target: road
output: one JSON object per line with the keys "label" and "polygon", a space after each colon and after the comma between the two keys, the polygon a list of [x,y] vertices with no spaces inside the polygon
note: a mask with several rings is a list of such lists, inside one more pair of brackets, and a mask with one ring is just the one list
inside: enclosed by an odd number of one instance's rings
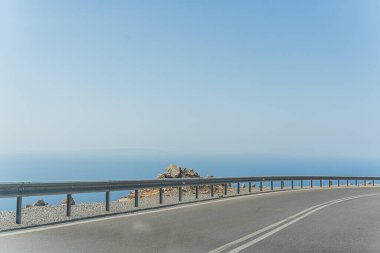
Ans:
{"label": "road", "polygon": [[141,213],[88,221],[41,228],[14,233],[0,234],[0,253],[70,253],[145,252],[202,252],[209,253],[258,252],[262,253],[271,252],[346,252],[380,252],[380,188],[376,187],[358,188],[322,189],[292,191],[253,195],[179,206],[172,208],[162,209]]}

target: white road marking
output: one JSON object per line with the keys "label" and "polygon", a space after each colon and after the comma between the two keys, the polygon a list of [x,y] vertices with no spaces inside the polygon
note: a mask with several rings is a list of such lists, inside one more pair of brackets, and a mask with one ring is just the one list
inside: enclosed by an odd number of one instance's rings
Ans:
{"label": "white road marking", "polygon": [[[367,197],[371,196],[380,195],[378,192],[373,194],[369,194],[359,195],[338,199],[326,202],[319,205],[314,206],[278,222],[259,230],[255,232],[240,238],[234,241],[224,245],[218,248],[208,252],[209,253],[219,253],[240,243],[256,236],[260,234],[273,228],[275,228],[265,234],[260,236],[255,239],[227,252],[230,253],[237,253],[251,246],[272,235],[282,230],[296,222],[306,217],[319,210],[324,208],[341,202],[363,197]],[[287,221],[288,222],[278,227],[277,226]]]}
{"label": "white road marking", "polygon": [[238,239],[222,246],[213,250],[208,252],[209,253],[218,253],[223,251],[226,249],[242,242],[256,236],[257,235],[269,230],[281,224],[290,220],[311,210],[324,205],[341,200],[346,199],[347,199],[347,197],[345,198],[337,199],[326,202],[313,206],[295,214],[287,218],[270,225],[252,233]]}
{"label": "white road marking", "polygon": [[293,215],[288,217],[288,218],[282,220],[263,228],[259,230],[233,241],[213,250],[208,252],[209,253],[218,253],[223,251],[226,249],[235,245],[251,238],[266,231],[271,229],[283,223],[288,221],[313,209],[331,202],[337,201],[342,199],[337,199],[335,200],[334,200],[319,204],[306,209]]}
{"label": "white road marking", "polygon": [[223,199],[216,199],[211,202],[210,201],[206,201],[198,203],[191,203],[173,207],[164,207],[159,209],[148,211],[141,210],[141,212],[133,213],[120,214],[116,214],[112,216],[93,218],[87,219],[89,220],[70,221],[70,223],[66,223],[50,225],[44,225],[40,227],[36,228],[26,228],[22,230],[9,232],[0,232],[0,238],[10,236],[35,232],[53,229],[78,225],[108,220],[117,219],[148,214],[174,210],[191,207],[199,206],[204,205],[208,205],[221,202],[237,200],[247,198],[252,198],[278,194],[288,193],[302,191],[308,191],[331,190],[335,190],[351,188],[355,189],[359,187],[355,186],[354,187],[330,188],[326,187],[320,188],[297,188],[293,190],[287,190],[281,191],[281,190],[270,192],[261,192],[240,196],[239,195]]}
{"label": "white road marking", "polygon": [[121,214],[107,217],[93,218],[87,220],[73,221],[69,223],[58,224],[50,225],[46,225],[42,227],[27,229],[18,231],[6,232],[0,232],[0,238],[10,236],[28,233],[47,230],[58,228],[90,223],[95,222],[122,218],[135,216],[156,213],[166,211],[174,210],[191,207],[203,205],[222,202],[242,199],[247,198],[261,197],[271,195],[285,193],[295,192],[301,190],[310,190],[308,191],[317,190],[331,190],[331,188],[309,188],[307,189],[298,189],[286,191],[262,192],[247,195],[239,196],[235,196],[231,198],[220,199],[216,199],[211,202],[210,201],[206,201],[198,203],[192,203],[188,204],[184,203],[183,205],[172,207],[165,207],[155,210],[148,211],[140,210],[142,212]]}
{"label": "white road marking", "polygon": [[317,208],[293,220],[277,228],[276,228],[269,232],[257,238],[238,247],[230,251],[227,252],[229,253],[237,253],[257,243],[274,234],[282,230],[296,222],[306,217],[319,210],[334,204],[352,199],[353,199],[375,195],[380,195],[378,194],[373,194],[371,195],[366,195],[358,196],[344,200],[342,200],[325,205]]}

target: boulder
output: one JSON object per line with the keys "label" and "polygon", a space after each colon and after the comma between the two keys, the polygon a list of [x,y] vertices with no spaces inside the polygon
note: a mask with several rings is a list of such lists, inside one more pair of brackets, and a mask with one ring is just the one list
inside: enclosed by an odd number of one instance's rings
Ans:
{"label": "boulder", "polygon": [[[163,173],[158,175],[156,179],[179,178],[200,178],[201,176],[193,169],[180,167],[171,163],[164,171]],[[155,196],[159,195],[159,189],[143,189],[139,191],[139,197],[141,198]],[[179,188],[175,187],[168,187],[163,189],[163,194],[166,196],[177,194]],[[123,196],[119,198],[118,202],[124,202],[132,200],[135,196],[133,191],[131,191],[128,196]],[[210,193],[210,185],[200,185],[199,188],[199,193]],[[224,193],[224,185],[214,185],[213,190],[214,188],[214,193]],[[195,186],[189,187],[182,187],[182,192],[190,192],[195,193]],[[211,175],[207,177],[212,177]],[[231,186],[229,184],[229,189]]]}
{"label": "boulder", "polygon": [[47,206],[48,204],[47,202],[41,199],[42,200],[37,200],[35,203],[26,205],[26,208],[34,207],[39,206]]}
{"label": "boulder", "polygon": [[195,170],[186,168],[182,168],[176,165],[170,164],[165,170],[165,172],[157,176],[157,179],[170,178],[199,178],[200,176]]}
{"label": "boulder", "polygon": [[41,199],[39,200],[37,200],[34,204],[34,206],[46,206],[49,204],[47,202]]}
{"label": "boulder", "polygon": [[[67,198],[65,198],[61,200],[61,204],[62,206],[66,206],[67,204]],[[73,197],[70,198],[71,204],[71,205],[75,205],[76,204]]]}

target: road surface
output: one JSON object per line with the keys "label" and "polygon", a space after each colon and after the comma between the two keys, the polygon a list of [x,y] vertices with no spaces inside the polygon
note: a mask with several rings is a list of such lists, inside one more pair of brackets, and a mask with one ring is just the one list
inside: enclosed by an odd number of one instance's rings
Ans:
{"label": "road surface", "polygon": [[0,253],[62,253],[161,252],[203,252],[208,253],[261,252],[287,252],[291,253],[302,252],[362,252],[380,252],[380,188],[376,187],[360,188],[320,189],[267,193],[186,205],[134,214],[45,227],[29,230],[0,234]]}

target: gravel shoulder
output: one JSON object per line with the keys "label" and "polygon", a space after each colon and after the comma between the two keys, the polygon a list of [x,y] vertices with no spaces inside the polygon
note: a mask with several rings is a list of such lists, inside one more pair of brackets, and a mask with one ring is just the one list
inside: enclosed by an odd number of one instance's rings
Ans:
{"label": "gravel shoulder", "polygon": [[[110,201],[110,211],[105,211],[105,202],[94,202],[78,203],[72,206],[72,215],[69,217],[66,216],[66,206],[59,205],[41,206],[36,206],[22,209],[22,224],[15,224],[16,216],[15,211],[6,211],[0,212],[0,232],[32,227],[66,222],[76,220],[98,217],[119,214],[148,210],[154,208],[165,207],[173,205],[217,199],[226,197],[237,196],[236,189],[229,189],[227,196],[224,196],[220,193],[215,193],[212,198],[210,193],[199,193],[199,198],[195,200],[195,194],[190,192],[182,192],[182,202],[178,202],[178,190],[169,195],[164,195],[163,204],[159,204],[158,196],[152,196],[141,198],[139,200],[139,207],[134,207],[134,200],[121,202],[117,201]],[[240,195],[250,194],[247,188],[240,188]],[[259,192],[259,189],[256,187],[252,189],[252,194]],[[267,187],[263,187],[263,192],[267,192],[271,190]]]}
{"label": "gravel shoulder", "polygon": [[[195,200],[195,194],[191,192],[183,192],[181,202],[178,201],[178,191],[173,192],[169,195],[164,195],[163,204],[159,204],[158,196],[152,196],[141,198],[139,200],[139,207],[134,207],[134,200],[122,202],[116,201],[110,201],[110,211],[105,211],[105,202],[94,202],[78,203],[72,206],[72,215],[69,217],[66,216],[66,206],[57,205],[45,206],[37,206],[22,209],[22,224],[15,224],[16,216],[15,211],[8,211],[0,212],[0,232],[8,231],[45,225],[48,225],[84,219],[106,216],[112,215],[129,213],[163,207],[182,204],[231,197],[252,194],[270,192],[270,187],[264,186],[262,192],[260,192],[258,187],[253,187],[251,194],[248,190],[248,188],[240,188],[240,195],[235,188],[229,188],[227,196],[216,192],[212,198],[210,193],[199,193],[199,198]],[[284,190],[290,190],[290,187],[285,187]],[[282,191],[278,188],[275,188],[274,191]],[[305,190],[309,188],[305,186]]]}

